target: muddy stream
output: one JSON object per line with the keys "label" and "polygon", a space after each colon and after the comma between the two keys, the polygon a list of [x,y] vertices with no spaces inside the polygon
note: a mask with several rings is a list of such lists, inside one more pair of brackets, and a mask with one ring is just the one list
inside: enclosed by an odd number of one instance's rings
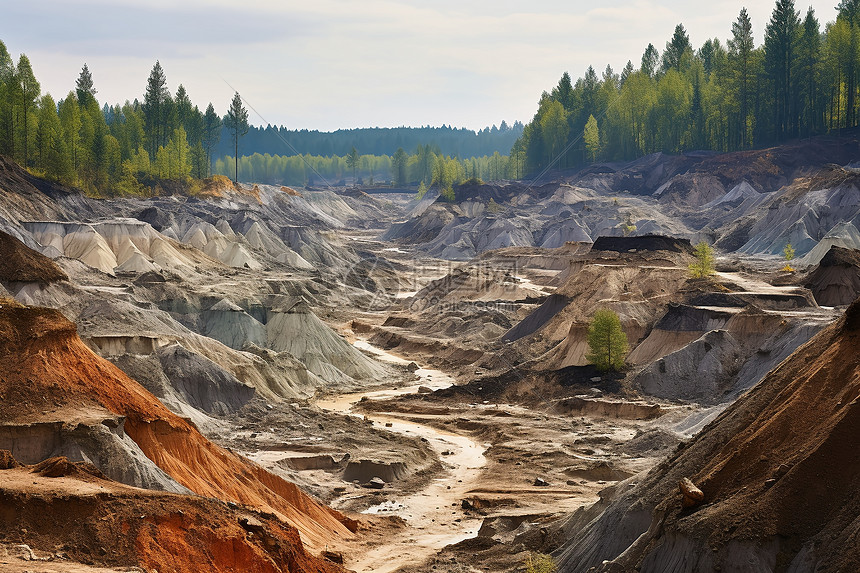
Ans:
{"label": "muddy stream", "polygon": [[[481,519],[467,518],[460,508],[461,500],[478,485],[479,475],[486,461],[483,454],[486,447],[465,436],[446,432],[421,423],[404,420],[395,413],[374,413],[365,415],[378,426],[392,432],[425,438],[441,459],[444,470],[423,489],[412,494],[390,494],[384,502],[367,509],[362,513],[400,516],[408,526],[402,531],[389,537],[384,543],[347,557],[346,566],[360,573],[388,573],[407,565],[421,563],[445,546],[475,536],[481,524]],[[453,385],[454,379],[438,370],[419,368],[416,372],[420,379],[415,385],[397,388],[340,395],[318,400],[317,405],[324,410],[353,415],[352,406],[363,399],[383,399],[417,392],[420,385],[436,390]],[[405,364],[410,362],[377,348],[362,340],[356,340],[353,345],[376,355],[379,360]]]}

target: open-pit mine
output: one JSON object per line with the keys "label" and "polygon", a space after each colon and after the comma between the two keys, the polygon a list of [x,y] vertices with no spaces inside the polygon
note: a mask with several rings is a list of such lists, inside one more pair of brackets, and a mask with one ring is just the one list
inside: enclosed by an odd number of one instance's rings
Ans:
{"label": "open-pit mine", "polygon": [[[343,186],[296,188],[213,179],[199,192],[99,199],[39,178],[0,156],[0,571],[76,572],[524,572],[528,563],[549,554],[562,572],[860,571],[860,404],[860,156],[858,140],[849,136],[813,138],[771,149],[724,154],[648,155],[634,161],[550,173],[537,180],[462,184],[447,198],[433,188],[419,198],[414,190]],[[588,329],[599,309],[615,312],[628,344],[622,368],[604,371],[594,367]],[[702,241],[714,247],[713,272],[694,274]],[[782,255],[786,242],[796,251],[790,267]]]}

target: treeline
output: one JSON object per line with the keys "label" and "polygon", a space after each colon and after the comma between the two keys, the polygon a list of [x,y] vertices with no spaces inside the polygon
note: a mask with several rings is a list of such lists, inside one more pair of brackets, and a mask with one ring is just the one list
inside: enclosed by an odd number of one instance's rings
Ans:
{"label": "treeline", "polygon": [[[490,156],[496,152],[506,153],[521,135],[524,125],[517,120],[511,127],[503,120],[499,127],[493,126],[477,131],[449,126],[431,127],[364,128],[324,132],[304,130],[289,130],[282,126],[252,127],[242,141],[244,153],[251,156],[255,153],[287,156],[300,155],[325,156],[347,156],[353,146],[368,154],[380,156],[385,155],[391,156],[400,148],[410,150],[422,145],[431,145],[445,155],[464,157]],[[217,157],[234,153],[224,137],[216,151]]]}
{"label": "treeline", "polygon": [[840,0],[837,19],[822,29],[811,7],[802,18],[792,0],[778,0],[766,26],[764,44],[756,47],[753,38],[753,24],[744,8],[731,26],[731,37],[725,44],[711,38],[696,50],[681,23],[661,53],[650,43],[636,68],[630,60],[619,74],[608,65],[600,78],[591,66],[574,84],[566,72],[555,88],[542,94],[536,114],[512,149],[511,156],[521,158],[528,171],[579,166],[590,161],[631,159],[657,151],[676,153],[693,150],[733,151],[776,144],[789,139],[826,133],[858,125],[860,74],[860,0]]}
{"label": "treeline", "polygon": [[165,75],[160,63],[156,62],[148,78],[143,103],[136,100],[120,105],[99,105],[92,76],[85,63],[73,89],[58,102],[49,94],[43,94],[26,55],[21,54],[16,64],[0,40],[0,151],[35,173],[93,193],[134,194],[143,192],[145,187],[156,187],[162,179],[187,181],[208,176],[212,154],[221,136],[222,120],[210,102],[204,113],[192,102],[181,84],[174,95],[168,91]]}
{"label": "treeline", "polygon": [[[85,63],[73,89],[59,102],[43,92],[25,53],[15,62],[0,40],[0,151],[36,174],[97,194],[143,194],[155,192],[168,180],[189,184],[210,175],[213,157],[222,157],[215,163],[216,173],[234,177],[237,169],[239,180],[295,185],[357,181],[431,185],[434,181],[445,189],[469,177],[495,179],[509,176],[509,162],[496,149],[507,149],[522,131],[522,124],[489,128],[476,132],[448,127],[344,130],[329,134],[305,131],[291,132],[281,128],[249,128],[247,114],[237,93],[222,119],[210,102],[203,112],[190,98],[182,84],[171,94],[162,65],[156,61],[147,80],[143,100],[100,106],[92,74]],[[295,146],[309,150],[299,157],[287,150],[279,154],[253,152],[255,145],[278,150],[285,145],[277,135],[287,138]],[[494,148],[491,152],[462,161],[472,149]],[[406,144],[417,151],[410,155],[402,150]],[[357,145],[365,155],[358,155]]]}
{"label": "treeline", "polygon": [[[453,186],[469,179],[494,180],[516,177],[516,167],[507,156],[503,156],[496,152],[491,155],[461,159],[443,154],[438,147],[427,144],[417,146],[416,151],[410,155],[400,148],[391,155],[360,154],[354,147],[344,156],[301,155],[297,156],[258,154],[240,157],[238,163],[239,179],[279,185],[303,186],[308,185],[342,185],[346,184],[379,185],[439,187],[443,191],[450,191]],[[232,176],[235,158],[228,155],[216,160],[213,173]]]}

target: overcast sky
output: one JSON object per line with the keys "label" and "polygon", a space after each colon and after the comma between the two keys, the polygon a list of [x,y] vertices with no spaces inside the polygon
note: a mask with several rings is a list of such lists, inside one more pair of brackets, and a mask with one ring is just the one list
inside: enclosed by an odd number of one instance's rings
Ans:
{"label": "overcast sky", "polygon": [[[210,100],[223,115],[235,88],[251,106],[250,123],[325,130],[356,127],[443,124],[476,129],[513,120],[529,121],[542,91],[552,88],[566,69],[575,80],[591,63],[600,73],[608,63],[618,72],[630,58],[636,66],[649,41],[661,51],[679,21],[684,24],[696,48],[711,36],[725,40],[744,2],[733,0],[530,0],[441,0],[437,1],[341,0],[87,0],[8,0],[2,10],[0,37],[14,58],[26,52],[45,91],[60,99],[72,88],[84,61],[92,72],[99,102],[117,103],[142,97],[149,72],[156,59],[161,61],[172,93],[182,82],[194,103],[203,109]],[[747,0],[758,44],[774,4],[769,0]],[[835,18],[835,0],[812,0],[821,25]],[[796,5],[804,14],[808,4],[801,1]]]}

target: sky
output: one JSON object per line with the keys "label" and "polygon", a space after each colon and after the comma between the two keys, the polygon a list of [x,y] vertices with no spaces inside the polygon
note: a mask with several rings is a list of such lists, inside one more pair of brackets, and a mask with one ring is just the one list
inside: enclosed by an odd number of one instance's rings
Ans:
{"label": "sky", "polygon": [[[249,108],[250,123],[329,131],[341,128],[446,125],[474,129],[532,119],[541,92],[552,88],[565,70],[576,80],[592,64],[599,73],[609,64],[618,72],[631,59],[636,67],[649,41],[662,52],[677,23],[683,23],[695,48],[714,36],[724,42],[744,2],[733,0],[436,0],[204,0],[8,0],[0,20],[0,38],[14,58],[25,52],[44,91],[59,99],[72,89],[84,62],[90,67],[100,103],[120,103],[142,97],[151,66],[159,59],[173,94],[181,82],[201,110],[211,101],[220,115],[225,113],[234,92],[239,91]],[[757,44],[763,42],[763,31],[774,5],[772,0],[746,0]],[[811,0],[821,25],[834,19],[836,0]],[[803,16],[810,3],[795,1]]]}

